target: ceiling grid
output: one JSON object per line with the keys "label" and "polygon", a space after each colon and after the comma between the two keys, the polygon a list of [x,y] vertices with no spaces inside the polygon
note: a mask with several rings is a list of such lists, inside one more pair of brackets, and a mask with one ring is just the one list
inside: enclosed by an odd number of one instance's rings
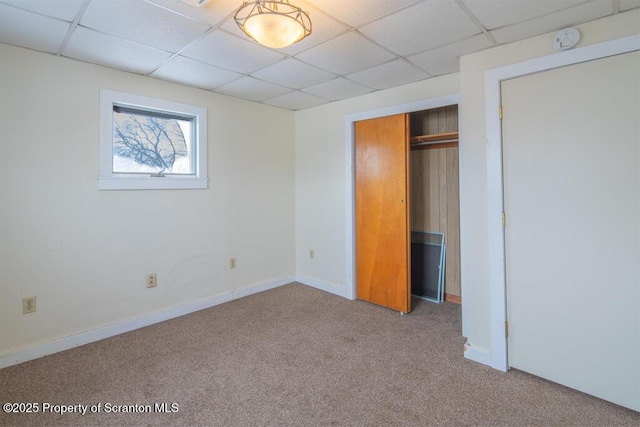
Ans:
{"label": "ceiling grid", "polygon": [[610,15],[640,7],[640,0],[353,0],[290,0],[310,14],[313,28],[311,35],[297,43],[282,49],[269,49],[248,38],[236,25],[233,17],[243,0],[210,0],[202,7],[193,7],[179,0],[0,0],[0,42],[135,73],[291,110],[302,109],[459,71],[459,56],[572,26]]}

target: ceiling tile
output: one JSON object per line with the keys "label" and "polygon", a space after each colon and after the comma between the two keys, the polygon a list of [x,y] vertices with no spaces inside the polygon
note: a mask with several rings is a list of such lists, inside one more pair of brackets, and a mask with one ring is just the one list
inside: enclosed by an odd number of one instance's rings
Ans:
{"label": "ceiling tile", "polygon": [[407,59],[422,69],[433,75],[442,75],[459,71],[460,66],[459,61],[460,56],[464,55],[491,47],[493,44],[485,34],[480,34],[467,39],[434,49],[415,55],[407,57]]}
{"label": "ceiling tile", "polygon": [[357,82],[363,85],[378,89],[383,89],[401,85],[425,79],[431,77],[428,73],[421,71],[414,66],[401,59],[397,59],[385,64],[347,76],[348,78]]}
{"label": "ceiling tile", "polygon": [[[524,21],[545,15],[583,3],[588,0],[557,0],[551,1],[529,0],[463,0],[464,3],[485,28],[489,30]],[[604,3],[602,0],[597,1]]]}
{"label": "ceiling tile", "polygon": [[40,14],[64,20],[70,22],[74,20],[82,5],[85,0],[66,0],[62,2],[58,1],[56,2],[49,0],[3,0],[3,3],[10,4],[23,9],[39,13]]}
{"label": "ceiling tile", "polygon": [[260,69],[276,62],[284,58],[284,55],[268,49],[263,48],[256,44],[240,38],[220,30],[215,30],[183,51],[182,55],[188,57],[233,71],[241,73],[249,73]]}
{"label": "ceiling tile", "polygon": [[327,103],[328,100],[304,93],[298,91],[294,91],[281,96],[264,101],[265,104],[287,109],[297,110],[309,108]]}
{"label": "ceiling tile", "polygon": [[392,54],[353,32],[350,32],[306,51],[298,55],[297,58],[321,68],[338,74],[343,75],[355,72],[386,62],[394,58]]}
{"label": "ceiling tile", "polygon": [[152,47],[173,52],[178,51],[205,33],[209,26],[150,3],[139,0],[118,1],[91,1],[80,22],[80,25]]}
{"label": "ceiling tile", "polygon": [[566,27],[606,16],[612,13],[612,2],[598,0],[590,2],[546,16],[530,20],[522,23],[516,24],[490,31],[495,40],[500,43],[508,43],[541,34],[562,29]]}
{"label": "ceiling tile", "polygon": [[384,1],[356,0],[347,1],[341,0],[309,0],[316,6],[330,15],[333,16],[351,27],[355,28],[378,19],[423,0],[388,0]]}
{"label": "ceiling tile", "polygon": [[77,27],[63,52],[64,56],[78,59],[84,61],[107,66],[136,73],[147,74],[151,72],[170,57],[169,53],[135,43],[102,33],[84,28]]}
{"label": "ceiling tile", "polygon": [[275,64],[261,70],[253,74],[254,76],[267,81],[295,89],[300,89],[309,86],[324,82],[336,77],[334,74],[323,71],[292,58],[288,58]]}
{"label": "ceiling tile", "polygon": [[[52,18],[45,17],[40,15],[0,4],[0,42],[7,44],[33,49],[41,51],[54,53],[58,51],[70,27],[69,23]],[[32,31],[35,27],[39,31]]]}
{"label": "ceiling tile", "polygon": [[[285,48],[277,49],[277,51],[288,55],[292,55],[319,44],[336,36],[348,30],[345,26],[328,17],[314,8],[300,4],[303,10],[309,13],[312,24],[312,31],[310,35],[299,42]],[[233,34],[251,41],[257,43],[249,38],[237,25],[234,19],[232,18],[222,26],[223,29]]]}
{"label": "ceiling tile", "polygon": [[626,11],[631,9],[640,7],[640,0],[620,0],[620,11]]}
{"label": "ceiling tile", "polygon": [[216,89],[216,92],[254,101],[261,101],[279,96],[292,91],[291,89],[257,79],[249,76],[245,76],[228,84]]}
{"label": "ceiling tile", "polygon": [[202,7],[194,7],[182,1],[176,0],[149,0],[149,1],[180,13],[210,25],[218,25],[222,22],[242,4],[242,0],[211,0]]}
{"label": "ceiling tile", "polygon": [[410,55],[455,42],[464,39],[481,32],[477,26],[459,6],[455,1],[427,1],[408,8],[361,28],[360,31],[378,43],[401,55]]}
{"label": "ceiling tile", "polygon": [[150,75],[154,77],[205,89],[212,89],[230,82],[242,76],[237,73],[225,70],[184,57],[177,56],[165,63],[157,70]]}
{"label": "ceiling tile", "polygon": [[374,89],[368,88],[345,78],[340,77],[324,83],[310,87],[304,89],[304,92],[308,93],[332,100],[340,100],[365,94],[374,91]]}
{"label": "ceiling tile", "polygon": [[306,7],[303,9],[309,13],[312,24],[312,31],[310,35],[301,41],[290,46],[280,49],[285,54],[292,55],[324,42],[348,30],[347,27],[314,8],[310,7]]}

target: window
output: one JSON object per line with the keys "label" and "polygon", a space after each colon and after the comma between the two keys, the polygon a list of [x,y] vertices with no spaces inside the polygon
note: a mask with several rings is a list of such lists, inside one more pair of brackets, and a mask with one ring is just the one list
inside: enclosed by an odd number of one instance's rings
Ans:
{"label": "window", "polygon": [[102,89],[100,93],[100,143],[98,188],[102,190],[135,189],[180,189],[207,188],[206,162],[207,158],[206,150],[207,144],[206,138],[207,112],[205,108]]}

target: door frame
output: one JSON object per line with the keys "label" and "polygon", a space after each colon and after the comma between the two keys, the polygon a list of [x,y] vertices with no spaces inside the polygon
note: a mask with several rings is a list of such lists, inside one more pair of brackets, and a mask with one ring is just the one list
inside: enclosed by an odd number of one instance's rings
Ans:
{"label": "door frame", "polygon": [[[453,94],[435,98],[409,103],[345,115],[345,138],[346,192],[345,196],[346,200],[346,275],[345,279],[346,287],[346,298],[352,300],[356,299],[355,254],[355,130],[355,122],[365,120],[441,107],[449,105],[460,104],[460,94]],[[464,304],[463,306],[463,320],[464,318]]]}
{"label": "door frame", "polygon": [[487,214],[489,269],[490,331],[491,342],[490,367],[506,372],[508,368],[507,340],[505,333],[506,312],[505,239],[503,223],[504,195],[502,157],[502,129],[499,111],[501,103],[501,82],[507,80],[561,67],[640,50],[640,35],[633,35],[572,50],[561,52],[538,58],[485,71],[485,118],[487,145]]}

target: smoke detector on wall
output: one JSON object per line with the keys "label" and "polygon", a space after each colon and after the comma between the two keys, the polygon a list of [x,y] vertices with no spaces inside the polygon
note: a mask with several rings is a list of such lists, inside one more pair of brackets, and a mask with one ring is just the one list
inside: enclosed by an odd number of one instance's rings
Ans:
{"label": "smoke detector on wall", "polygon": [[561,30],[555,35],[554,40],[554,46],[557,51],[567,50],[575,46],[579,42],[580,38],[580,33],[577,29],[573,28],[567,28],[562,30]]}

